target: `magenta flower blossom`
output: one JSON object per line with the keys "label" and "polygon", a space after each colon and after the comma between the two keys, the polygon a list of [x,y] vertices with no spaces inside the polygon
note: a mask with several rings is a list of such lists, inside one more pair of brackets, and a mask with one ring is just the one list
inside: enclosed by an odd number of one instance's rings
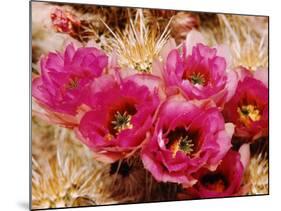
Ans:
{"label": "magenta flower blossom", "polygon": [[[33,79],[32,84],[32,95],[36,100],[37,103],[41,105],[44,109],[50,111],[46,113],[55,112],[58,117],[62,119],[66,116],[75,116],[78,110],[82,105],[82,98],[85,90],[93,80],[95,78],[101,75],[108,62],[108,57],[98,49],[91,47],[80,48],[76,49],[73,44],[69,44],[64,53],[50,53],[41,59],[41,72],[40,76]],[[58,122],[58,119],[53,121]],[[51,116],[54,117],[53,113]]]}
{"label": "magenta flower blossom", "polygon": [[186,46],[183,46],[182,51],[183,49],[182,56],[178,49],[172,50],[168,55],[163,72],[164,80],[165,80],[168,92],[173,93],[178,90],[188,99],[196,99],[200,100],[205,99],[211,99],[219,106],[221,106],[230,99],[234,92],[236,87],[237,77],[235,72],[226,70],[227,66],[225,58],[217,55],[217,48],[210,48],[203,44],[199,43],[194,46],[190,55],[187,52]]}
{"label": "magenta flower blossom", "polygon": [[231,140],[232,132],[227,133],[224,121],[222,116],[217,108],[206,105],[188,102],[184,99],[171,98],[162,104],[158,114],[155,129],[149,140],[144,146],[141,155],[144,166],[154,177],[158,181],[180,183],[190,186],[194,184],[197,180],[191,175],[203,166],[209,169],[214,169],[219,163],[231,146]]}
{"label": "magenta flower blossom", "polygon": [[151,128],[153,115],[155,110],[158,105],[159,101],[156,93],[150,92],[146,86],[139,86],[134,82],[129,80],[124,82],[118,83],[109,75],[96,79],[93,84],[91,97],[88,101],[93,109],[86,113],[82,118],[77,133],[80,138],[94,153],[94,157],[100,161],[112,163],[120,159],[128,157],[141,147],[149,129]]}
{"label": "magenta flower blossom", "polygon": [[188,188],[178,195],[182,199],[207,198],[226,197],[231,196],[242,195],[246,188],[242,186],[242,183],[244,171],[244,166],[240,156],[239,152],[234,151],[230,150],[223,159],[215,171],[211,171],[205,168],[200,169],[194,176],[199,181],[192,187]]}
{"label": "magenta flower blossom", "polygon": [[[231,99],[225,106],[223,112],[226,121],[232,122],[235,126],[235,136],[247,142],[249,141],[253,141],[263,136],[268,136],[268,89],[266,85],[261,81],[256,79],[251,75],[247,74],[246,76],[244,71],[241,80],[238,84],[237,89],[235,95]],[[257,74],[260,75],[261,73]]]}

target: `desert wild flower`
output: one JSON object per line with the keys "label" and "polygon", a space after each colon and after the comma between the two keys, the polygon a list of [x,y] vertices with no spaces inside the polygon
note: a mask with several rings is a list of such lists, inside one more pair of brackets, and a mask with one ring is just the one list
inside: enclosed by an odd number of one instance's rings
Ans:
{"label": "desert wild flower", "polygon": [[158,117],[155,128],[146,144],[142,150],[141,155],[144,166],[154,177],[157,181],[178,183],[187,186],[192,186],[198,180],[191,175],[203,167],[214,170],[231,146],[230,142],[232,134],[231,124],[228,133],[223,118],[217,108],[206,105],[192,103],[192,101],[187,102],[183,99],[171,98],[163,103],[159,110]]}
{"label": "desert wild flower", "polygon": [[[88,104],[91,108],[82,118],[78,128],[77,133],[81,141],[93,151],[95,158],[101,161],[111,163],[127,157],[131,155],[139,149],[146,138],[147,132],[151,129],[153,116],[159,102],[158,94],[150,91],[146,86],[140,86],[131,80],[118,82],[113,78],[109,76],[110,77],[99,78],[93,83],[91,96],[88,100]],[[103,83],[98,83],[101,79]]]}
{"label": "desert wild flower", "polygon": [[41,59],[41,71],[39,76],[35,77],[32,82],[32,96],[45,112],[39,112],[51,122],[59,124],[66,127],[74,127],[77,123],[76,115],[83,109],[83,104],[82,100],[83,94],[94,78],[100,76],[108,64],[108,57],[103,52],[96,48],[92,47],[84,47],[76,48],[73,44],[69,44],[66,48],[64,52],[50,53]]}
{"label": "desert wild flower", "polygon": [[234,135],[242,139],[247,142],[253,142],[261,137],[268,136],[268,89],[262,81],[258,80],[253,77],[247,76],[240,81],[239,81],[236,92],[235,94],[225,106],[223,112],[226,121],[232,122],[235,126],[235,133]]}

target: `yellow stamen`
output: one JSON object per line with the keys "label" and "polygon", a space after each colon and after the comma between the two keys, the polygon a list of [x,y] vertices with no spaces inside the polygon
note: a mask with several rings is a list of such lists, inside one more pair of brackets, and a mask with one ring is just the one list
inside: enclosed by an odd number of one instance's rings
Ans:
{"label": "yellow stamen", "polygon": [[194,148],[194,144],[193,144],[191,139],[188,139],[188,136],[184,137],[186,138],[181,137],[173,142],[170,147],[170,149],[173,153],[174,158],[176,154],[179,151],[181,151],[185,153],[186,154],[190,154],[194,151],[193,146]]}
{"label": "yellow stamen", "polygon": [[251,119],[252,122],[259,121],[261,117],[260,112],[260,110],[255,106],[250,104],[248,105],[244,105],[240,107],[237,108],[237,111],[240,117],[240,121],[244,123],[246,126],[249,125]]}

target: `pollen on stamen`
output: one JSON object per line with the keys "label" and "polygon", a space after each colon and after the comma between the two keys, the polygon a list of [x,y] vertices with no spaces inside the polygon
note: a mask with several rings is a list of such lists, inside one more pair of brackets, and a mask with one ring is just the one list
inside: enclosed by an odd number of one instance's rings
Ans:
{"label": "pollen on stamen", "polygon": [[170,149],[172,152],[174,157],[178,151],[181,151],[186,154],[190,154],[195,150],[193,149],[194,145],[192,139],[189,139],[188,136],[185,136],[184,139],[181,135],[181,137],[173,141],[174,142],[170,145]]}
{"label": "pollen on stamen", "polygon": [[251,119],[252,122],[259,121],[261,117],[260,112],[260,111],[256,106],[252,105],[244,105],[242,106],[237,108],[237,111],[240,117],[240,119],[243,123],[247,125]]}

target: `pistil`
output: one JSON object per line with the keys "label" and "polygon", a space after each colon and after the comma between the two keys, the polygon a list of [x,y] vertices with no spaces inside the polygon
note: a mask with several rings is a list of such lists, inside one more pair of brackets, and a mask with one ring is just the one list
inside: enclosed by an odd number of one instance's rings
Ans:
{"label": "pistil", "polygon": [[204,74],[203,74],[199,72],[197,73],[193,73],[189,78],[190,82],[195,85],[198,84],[204,86],[206,82],[206,80]]}
{"label": "pistil", "polygon": [[132,123],[131,125],[131,120],[132,116],[127,113],[127,111],[121,114],[118,110],[114,116],[114,120],[111,122],[113,126],[113,129],[119,133],[124,130],[127,129],[132,129],[133,127]]}

